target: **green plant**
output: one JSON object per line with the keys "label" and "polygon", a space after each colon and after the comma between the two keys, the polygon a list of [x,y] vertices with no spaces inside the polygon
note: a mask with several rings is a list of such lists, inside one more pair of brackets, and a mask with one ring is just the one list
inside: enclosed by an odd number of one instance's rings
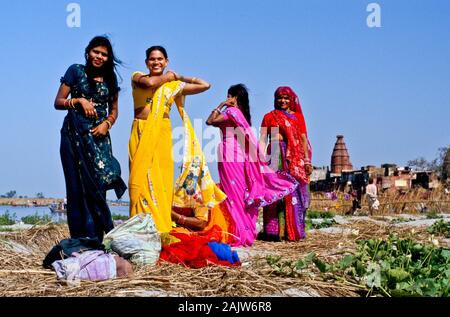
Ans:
{"label": "green plant", "polygon": [[431,234],[439,235],[444,236],[447,238],[450,238],[450,221],[445,221],[442,219],[437,221],[434,224],[427,228],[427,232]]}
{"label": "green plant", "polygon": [[307,218],[314,219],[321,218],[325,219],[329,219],[334,218],[335,214],[331,212],[327,211],[323,212],[324,211],[320,211],[310,210],[312,211],[307,211],[306,216]]}
{"label": "green plant", "polygon": [[12,225],[16,223],[16,215],[15,213],[11,215],[9,211],[10,210],[6,210],[6,211],[4,214],[0,215],[0,225]]}
{"label": "green plant", "polygon": [[430,211],[426,216],[427,219],[439,219],[443,218],[443,216],[438,214],[437,211]]}
{"label": "green plant", "polygon": [[392,219],[391,222],[393,224],[408,222],[415,221],[415,219],[413,218],[406,218],[400,217],[398,218]]}
{"label": "green plant", "polygon": [[368,289],[367,295],[378,294],[385,296],[450,296],[450,249],[438,248],[432,245],[424,245],[409,239],[402,240],[392,235],[387,241],[370,239],[372,240],[360,240],[357,251],[354,255],[349,255],[334,264],[325,263],[316,258],[315,264],[323,274],[329,272],[355,283],[365,285]]}
{"label": "green plant", "polygon": [[20,219],[26,224],[36,225],[39,224],[47,224],[52,222],[52,219],[50,215],[47,215],[39,216],[37,212],[33,215],[31,215],[23,217]]}
{"label": "green plant", "polygon": [[392,235],[386,240],[375,239],[358,241],[358,249],[352,254],[347,254],[339,260],[332,263],[328,263],[319,259],[313,252],[304,259],[296,262],[290,261],[284,261],[280,258],[268,262],[274,269],[274,274],[294,276],[313,263],[325,278],[329,279],[344,280],[348,283],[366,289],[365,295],[400,296],[443,296],[448,297],[450,293],[450,249],[440,248],[433,245],[425,245],[409,239],[399,239],[396,235]]}
{"label": "green plant", "polygon": [[324,219],[323,221],[319,222],[314,222],[310,219],[307,218],[305,222],[306,231],[307,230],[317,229],[328,228],[338,223],[333,219]]}
{"label": "green plant", "polygon": [[128,220],[129,218],[130,217],[126,215],[114,214],[112,216],[113,221],[114,220]]}
{"label": "green plant", "polygon": [[313,262],[316,257],[315,253],[309,253],[302,261],[301,259],[296,261],[290,260],[285,260],[280,256],[270,256],[266,257],[267,263],[271,266],[273,270],[272,274],[279,275],[277,276],[297,277],[301,274],[303,270],[309,267]]}

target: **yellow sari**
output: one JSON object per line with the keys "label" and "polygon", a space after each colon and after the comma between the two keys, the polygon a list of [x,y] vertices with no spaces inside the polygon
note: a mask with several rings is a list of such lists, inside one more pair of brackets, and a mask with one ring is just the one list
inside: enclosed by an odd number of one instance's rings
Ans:
{"label": "yellow sari", "polygon": [[199,142],[196,136],[190,120],[182,106],[182,102],[178,102],[177,107],[184,124],[185,138],[183,161],[181,174],[176,181],[174,195],[173,206],[177,207],[194,209],[204,207],[210,209],[219,204],[226,199],[226,195],[217,187],[211,176],[202,150]]}
{"label": "yellow sari", "polygon": [[129,183],[130,205],[130,216],[132,217],[139,213],[151,213],[159,232],[169,232],[172,226],[171,217],[171,208],[172,204],[174,171],[172,153],[172,135],[170,119],[164,116],[170,111],[170,107],[177,96],[181,94],[184,84],[180,81],[174,81],[164,84],[156,90],[153,96],[145,96],[146,90],[133,85],[133,96],[136,103],[142,103],[143,99],[146,107],[151,105],[151,112],[146,120],[134,119],[129,144],[129,152],[130,172]]}
{"label": "yellow sari", "polygon": [[[183,108],[183,98],[181,94],[184,84],[178,80],[164,84],[158,88],[152,97],[145,95],[146,90],[133,85],[133,95],[135,103],[140,104],[145,103],[145,107],[152,104],[151,112],[146,120],[135,119],[133,123],[129,145],[130,178],[129,176],[130,212],[131,217],[139,213],[151,213],[159,233],[169,232],[172,228],[171,214],[172,206],[184,208],[202,209],[206,208],[211,209],[208,228],[218,225],[224,233],[228,231],[228,223],[220,212],[218,205],[226,199],[226,195],[218,188],[212,179],[204,155],[189,118]],[[173,183],[174,173],[172,151],[172,137],[170,119],[165,116],[170,111],[170,107],[175,100],[179,113],[183,121],[185,133],[185,146],[182,171],[176,182],[175,189]]]}

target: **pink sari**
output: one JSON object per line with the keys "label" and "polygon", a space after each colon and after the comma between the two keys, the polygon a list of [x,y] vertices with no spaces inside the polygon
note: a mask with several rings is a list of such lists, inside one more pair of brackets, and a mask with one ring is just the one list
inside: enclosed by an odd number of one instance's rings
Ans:
{"label": "pink sari", "polygon": [[264,155],[260,150],[259,145],[254,134],[239,108],[229,107],[222,114],[226,119],[219,125],[223,138],[219,148],[219,161],[218,165],[221,187],[228,197],[224,203],[234,222],[236,241],[232,242],[232,246],[251,246],[257,236],[256,225],[258,214],[258,208],[272,204],[295,191],[298,184],[295,179],[286,173],[275,172],[268,167]]}

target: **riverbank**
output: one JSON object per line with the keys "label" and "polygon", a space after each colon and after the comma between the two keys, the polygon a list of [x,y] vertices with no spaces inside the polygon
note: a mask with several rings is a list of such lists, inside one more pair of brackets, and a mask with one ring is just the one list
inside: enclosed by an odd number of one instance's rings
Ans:
{"label": "riverbank", "polygon": [[57,204],[61,203],[65,200],[64,199],[56,198],[0,198],[0,205],[7,206],[29,206],[27,207],[36,206],[48,206],[52,204]]}
{"label": "riverbank", "polygon": [[[35,207],[44,206],[49,206],[54,204],[58,205],[64,202],[64,198],[0,198],[0,206],[17,206],[28,207],[37,206]],[[129,204],[128,202],[124,202],[108,201],[109,206],[128,206]]]}
{"label": "riverbank", "polygon": [[320,260],[330,262],[340,260],[351,254],[356,254],[361,241],[373,239],[387,239],[394,234],[402,239],[410,239],[427,246],[435,244],[448,249],[450,245],[450,240],[444,236],[433,234],[427,231],[430,223],[449,219],[450,214],[438,214],[432,221],[428,216],[408,215],[372,216],[334,216],[336,222],[332,227],[308,231],[306,239],[298,242],[272,242],[258,241],[250,248],[236,248],[242,263],[240,268],[231,268],[220,266],[211,266],[200,269],[189,269],[179,265],[164,263],[154,266],[136,268],[132,278],[110,280],[96,283],[92,282],[81,282],[75,285],[68,285],[62,281],[57,281],[54,271],[41,268],[42,259],[58,240],[69,237],[67,225],[36,226],[26,231],[0,233],[0,258],[4,264],[0,271],[0,296],[114,296],[118,297],[135,296],[149,297],[184,296],[188,297],[209,296],[232,297],[355,297],[366,296],[371,289],[364,284],[364,280],[360,283],[354,280],[349,281],[341,277],[322,272],[313,265],[304,265],[309,254],[313,251]]}

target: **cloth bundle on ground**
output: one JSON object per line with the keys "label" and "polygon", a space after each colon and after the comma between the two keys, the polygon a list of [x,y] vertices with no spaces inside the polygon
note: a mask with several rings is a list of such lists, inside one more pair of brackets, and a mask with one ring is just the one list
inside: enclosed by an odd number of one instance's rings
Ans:
{"label": "cloth bundle on ground", "polygon": [[209,230],[196,233],[185,233],[173,231],[169,234],[177,239],[177,241],[168,245],[163,245],[160,256],[160,260],[183,265],[193,268],[199,268],[214,264],[229,266],[237,266],[241,265],[237,252],[232,250],[228,244],[216,242],[221,240],[221,229],[215,226]]}
{"label": "cloth bundle on ground", "polygon": [[56,245],[52,248],[43,261],[43,267],[48,269],[52,269],[52,263],[56,261],[65,259],[70,257],[74,252],[79,253],[91,250],[100,250],[104,251],[105,249],[104,245],[100,242],[98,238],[70,238],[68,239],[63,239]]}
{"label": "cloth bundle on ground", "polygon": [[157,263],[161,249],[161,237],[157,230],[151,214],[147,214],[141,213],[131,218],[111,231],[105,236],[104,241],[106,248],[115,252],[124,258],[129,260],[136,265],[151,265]]}
{"label": "cloth bundle on ground", "polygon": [[101,250],[91,250],[79,253],[74,252],[71,257],[53,262],[52,265],[59,279],[63,279],[69,282],[76,282],[80,280],[99,281],[129,276],[132,275],[133,271],[131,264],[127,261],[120,257],[109,254]]}
{"label": "cloth bundle on ground", "polygon": [[91,250],[80,253],[74,252],[70,258],[53,262],[52,265],[56,272],[58,278],[70,281],[84,280],[97,281],[112,279],[117,277],[117,269],[116,262],[113,255],[105,253],[104,251],[98,250]]}

